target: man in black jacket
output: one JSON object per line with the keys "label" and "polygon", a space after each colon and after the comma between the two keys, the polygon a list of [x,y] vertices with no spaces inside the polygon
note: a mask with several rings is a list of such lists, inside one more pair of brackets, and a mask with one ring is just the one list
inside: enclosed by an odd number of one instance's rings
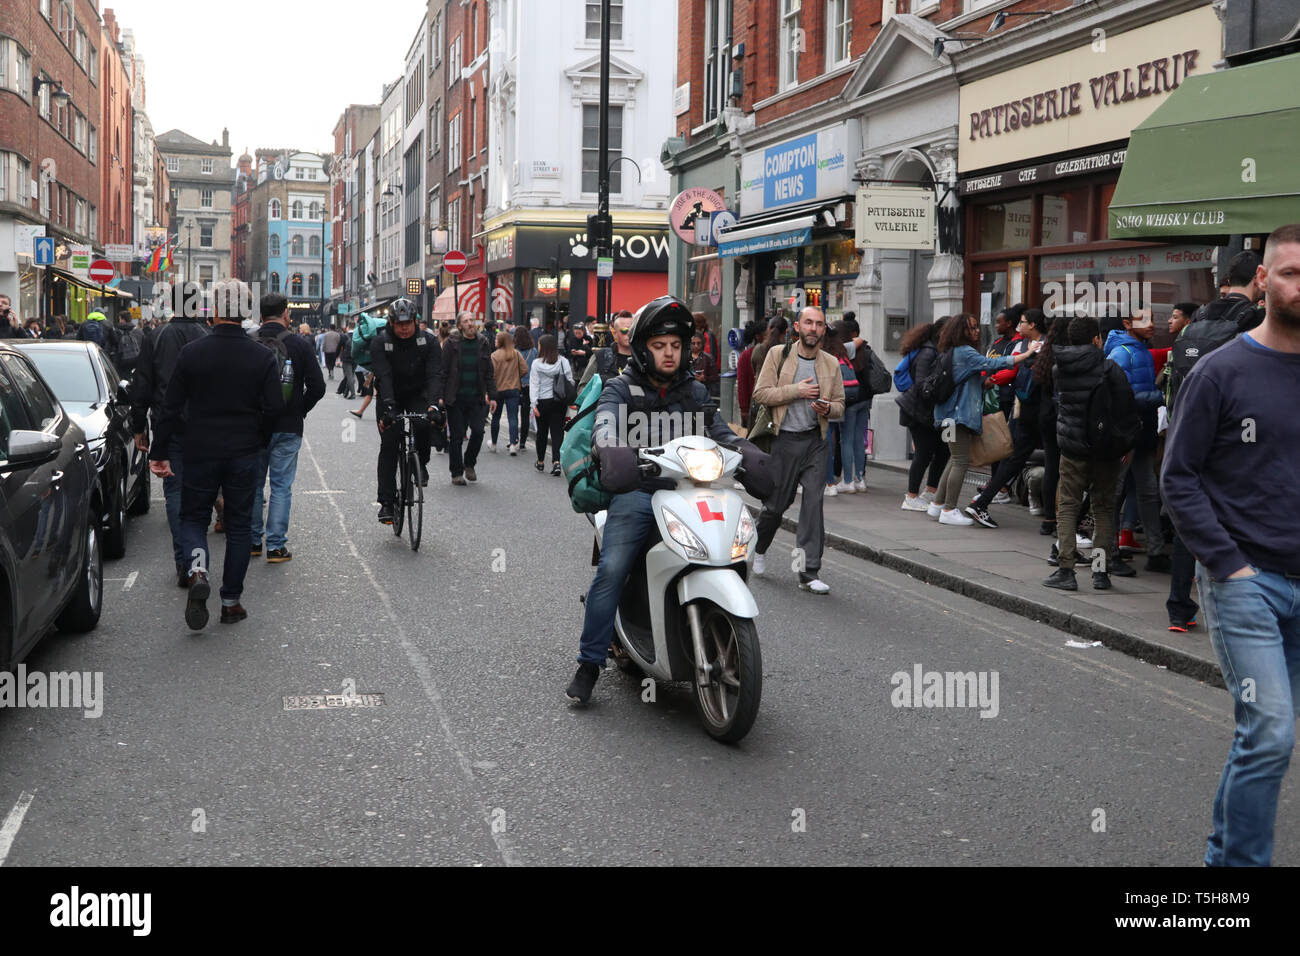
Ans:
{"label": "man in black jacket", "polygon": [[[378,478],[379,522],[390,526],[393,522],[397,490],[396,473],[400,451],[400,431],[395,426],[394,415],[401,413],[420,413],[433,411],[441,349],[434,334],[417,330],[415,304],[408,299],[399,299],[390,304],[390,321],[374,338],[371,344],[371,362],[379,404],[377,423],[382,438],[378,460]],[[427,421],[419,420],[413,423],[421,473],[421,484],[427,484],[427,467],[430,454],[430,429]]]}
{"label": "man in black jacket", "polygon": [[189,565],[186,625],[198,631],[209,621],[206,601],[209,596],[207,526],[218,493],[225,494],[226,547],[221,592],[221,623],[234,623],[248,617],[240,602],[249,559],[251,514],[262,457],[276,422],[284,410],[277,361],[270,350],[250,340],[241,327],[241,318],[252,313],[252,293],[242,281],[216,283],[213,333],[182,349],[167,390],[150,457],[152,473],[165,479],[174,473],[170,465],[172,437],[183,421],[185,428],[185,466],[181,498],[181,539]]}
{"label": "man in black jacket", "polygon": [[260,473],[252,509],[250,557],[259,557],[262,553],[264,485],[269,474],[271,489],[265,524],[268,563],[282,563],[292,559],[287,542],[293,483],[303,434],[304,419],[325,393],[325,383],[311,344],[306,339],[290,330],[287,298],[281,294],[272,293],[262,297],[260,304],[262,323],[255,340],[284,360],[284,367],[278,376],[286,407],[273,427],[269,446],[262,452],[259,467]]}
{"label": "man in black jacket", "polygon": [[[172,320],[142,342],[131,389],[132,423],[136,448],[148,452],[148,434],[150,421],[156,433],[162,416],[164,398],[181,350],[188,344],[209,334],[206,324],[196,315],[177,314]],[[184,421],[174,423],[169,443],[169,458],[172,475],[163,479],[166,513],[172,539],[178,586],[187,587],[190,560],[182,548],[180,525],[182,483],[184,476]]]}
{"label": "man in black jacket", "polygon": [[[463,314],[458,321],[458,332],[448,338],[443,349],[439,375],[434,391],[439,404],[447,409],[449,432],[449,466],[453,485],[464,486],[469,481],[477,481],[475,466],[482,442],[487,415],[495,411],[497,404],[497,391],[494,372],[490,357],[491,344],[476,333],[474,319]],[[468,432],[469,441],[462,454],[462,444]]]}
{"label": "man in black jacket", "polygon": [[[1077,558],[1076,529],[1084,495],[1089,494],[1094,520],[1093,589],[1104,590],[1111,588],[1110,573],[1129,577],[1137,573],[1118,559],[1115,524],[1116,487],[1141,428],[1131,387],[1124,372],[1101,352],[1099,322],[1090,316],[1071,319],[1067,334],[1068,345],[1054,349],[1053,381],[1059,398],[1057,433],[1061,456],[1057,503],[1058,569],[1043,582],[1044,586],[1069,591],[1077,590],[1074,568]],[[1094,422],[1094,389],[1101,385],[1110,402],[1109,412]]]}
{"label": "man in black jacket", "polygon": [[613,346],[600,348],[595,351],[578,384],[579,393],[594,374],[600,374],[603,382],[607,382],[624,370],[630,357],[630,333],[633,320],[633,313],[626,309],[617,313],[610,322],[609,328],[613,341]]}

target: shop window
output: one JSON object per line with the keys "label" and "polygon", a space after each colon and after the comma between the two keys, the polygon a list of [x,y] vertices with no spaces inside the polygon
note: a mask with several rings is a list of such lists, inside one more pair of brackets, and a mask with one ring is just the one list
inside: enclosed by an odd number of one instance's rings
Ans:
{"label": "shop window", "polygon": [[855,248],[855,242],[851,239],[847,239],[840,242],[830,244],[826,247],[829,261],[828,275],[856,275],[860,268],[861,257]]}
{"label": "shop window", "polygon": [[1102,184],[1098,189],[1101,220],[1101,232],[1102,238],[1109,239],[1109,219],[1108,210],[1118,182]]}
{"label": "shop window", "polygon": [[[600,40],[600,23],[601,3],[588,1],[585,5],[585,36],[587,40]],[[612,42],[622,41],[623,11],[623,0],[611,0],[610,9],[610,38]]]}
{"label": "shop window", "polygon": [[1092,241],[1093,236],[1090,227],[1090,187],[1084,186],[1078,188],[1056,190],[1042,197],[1042,232],[1040,246],[1052,246],[1079,245]]}
{"label": "shop window", "polygon": [[976,235],[975,240],[975,251],[987,251],[1028,248],[1031,244],[1033,202],[1031,197],[1019,200],[982,205],[975,208]]}

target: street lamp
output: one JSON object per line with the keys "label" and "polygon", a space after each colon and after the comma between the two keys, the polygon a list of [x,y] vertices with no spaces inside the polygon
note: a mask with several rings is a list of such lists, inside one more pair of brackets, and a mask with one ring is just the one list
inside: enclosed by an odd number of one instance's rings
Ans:
{"label": "street lamp", "polygon": [[33,96],[38,96],[42,86],[48,85],[56,87],[51,95],[56,99],[70,100],[73,96],[64,87],[61,81],[36,76],[33,80]]}

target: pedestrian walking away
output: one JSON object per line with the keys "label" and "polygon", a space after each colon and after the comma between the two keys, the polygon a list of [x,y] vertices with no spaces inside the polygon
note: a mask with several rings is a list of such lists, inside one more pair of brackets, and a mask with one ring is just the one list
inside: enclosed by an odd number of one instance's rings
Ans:
{"label": "pedestrian walking away", "polygon": [[341,334],[332,326],[326,330],[321,338],[321,346],[329,378],[332,382],[334,376],[334,370],[338,357],[341,345]]}
{"label": "pedestrian walking away", "polygon": [[251,514],[262,457],[276,422],[285,409],[277,360],[270,350],[250,340],[241,327],[241,303],[252,298],[246,284],[232,280],[215,284],[214,327],[211,334],[188,345],[181,352],[167,390],[161,418],[150,452],[151,471],[163,479],[174,473],[169,464],[172,435],[183,422],[185,463],[181,495],[181,538],[188,565],[186,623],[193,630],[201,630],[208,622],[209,571],[211,567],[207,542],[208,520],[219,492],[225,499],[226,542],[221,589],[221,623],[237,623],[248,616],[240,601],[250,556]]}
{"label": "pedestrian walking away", "polygon": [[802,310],[796,324],[797,342],[769,350],[751,400],[769,407],[776,433],[770,451],[773,492],[764,502],[759,521],[753,570],[760,575],[765,569],[765,557],[785,512],[794,501],[796,487],[803,488],[797,530],[799,588],[824,595],[831,589],[819,576],[824,545],[823,499],[829,419],[844,416],[844,386],[837,360],[820,347],[827,331],[823,311],[810,307]]}
{"label": "pedestrian walking away", "polygon": [[1210,866],[1267,866],[1272,862],[1275,824],[1282,782],[1293,753],[1300,692],[1300,553],[1295,546],[1295,504],[1279,490],[1289,488],[1300,471],[1300,420],[1294,412],[1300,403],[1300,223],[1277,228],[1267,239],[1256,278],[1265,300],[1264,322],[1198,361],[1180,388],[1163,466],[1162,487],[1178,534],[1195,557],[1198,588],[1213,648],[1233,703],[1235,731],[1213,804],[1212,827],[1203,861]]}
{"label": "pedestrian walking away", "polygon": [[[209,334],[207,326],[197,316],[181,314],[175,316],[154,335],[143,342],[131,388],[132,426],[136,448],[148,453],[150,425],[156,434],[162,416],[164,399],[181,351],[189,344]],[[190,559],[184,550],[181,531],[181,497],[185,458],[184,449],[184,419],[172,423],[168,451],[171,475],[162,477],[166,515],[172,539],[174,563],[179,587],[187,587]]]}
{"label": "pedestrian walking away", "polygon": [[496,453],[502,414],[506,414],[508,437],[507,452],[512,456],[517,454],[519,439],[519,427],[518,416],[522,382],[528,371],[528,363],[516,348],[513,335],[504,331],[496,333],[496,349],[490,354],[498,396],[498,402],[492,413],[489,450]]}
{"label": "pedestrian walking away", "polygon": [[514,333],[515,348],[525,360],[527,370],[521,379],[521,387],[519,405],[519,440],[517,448],[521,449],[527,444],[532,418],[532,405],[530,397],[530,382],[532,365],[537,356],[536,343],[526,328],[521,325],[516,327]]}
{"label": "pedestrian walking away", "polygon": [[292,554],[287,545],[293,485],[303,436],[304,419],[325,393],[325,383],[309,342],[289,329],[288,302],[282,294],[272,293],[261,298],[260,311],[263,321],[256,341],[270,350],[276,359],[284,410],[274,424],[268,446],[261,454],[250,523],[251,557],[260,557],[263,551],[263,507],[265,482],[270,478],[270,496],[265,518],[265,542],[267,563],[281,563],[291,560]]}
{"label": "pedestrian walking away", "polygon": [[491,357],[491,344],[476,332],[474,318],[464,313],[458,320],[457,332],[449,337],[442,349],[441,362],[434,392],[439,405],[446,410],[449,432],[449,468],[453,485],[464,485],[477,480],[476,467],[488,414],[496,411],[498,394]]}
{"label": "pedestrian walking away", "polygon": [[544,472],[548,438],[551,445],[552,462],[551,475],[561,475],[560,456],[567,402],[555,397],[557,380],[562,377],[573,383],[574,374],[567,358],[559,355],[556,337],[548,333],[539,339],[538,356],[532,363],[529,386],[532,416],[537,420],[536,453],[536,471]]}

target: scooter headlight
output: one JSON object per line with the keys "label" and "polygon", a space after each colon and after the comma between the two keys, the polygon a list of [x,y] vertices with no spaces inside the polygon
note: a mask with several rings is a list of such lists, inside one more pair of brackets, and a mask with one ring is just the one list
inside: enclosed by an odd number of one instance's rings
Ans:
{"label": "scooter headlight", "polygon": [[752,514],[747,507],[742,506],[736,532],[731,549],[731,556],[733,561],[744,560],[747,556],[749,544],[755,534],[755,525]]}
{"label": "scooter headlight", "polygon": [[663,513],[665,525],[671,538],[682,547],[688,558],[706,560],[709,556],[706,548],[703,543],[679,517],[670,510],[664,508]]}
{"label": "scooter headlight", "polygon": [[693,481],[700,482],[710,482],[716,480],[723,474],[723,459],[721,453],[715,448],[698,449],[682,448],[678,452],[688,474]]}

